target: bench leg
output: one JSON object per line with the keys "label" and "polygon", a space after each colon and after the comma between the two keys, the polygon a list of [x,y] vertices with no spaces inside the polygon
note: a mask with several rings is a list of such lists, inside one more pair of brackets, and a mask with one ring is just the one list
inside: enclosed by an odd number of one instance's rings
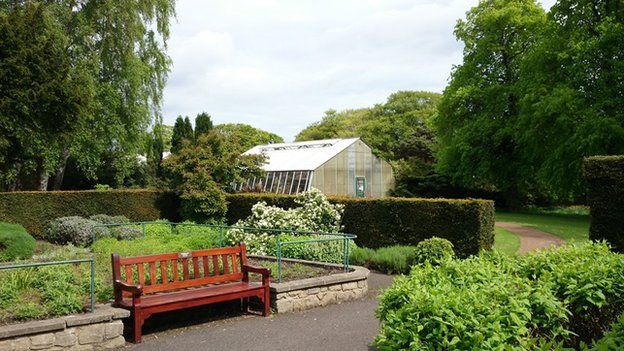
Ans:
{"label": "bench leg", "polygon": [[143,319],[142,319],[140,310],[135,309],[132,314],[133,342],[134,343],[141,343],[142,331]]}
{"label": "bench leg", "polygon": [[249,297],[244,297],[246,298],[242,298],[242,310],[245,314],[246,313],[248,312],[249,304]]}
{"label": "bench leg", "polygon": [[263,314],[264,317],[268,317],[270,313],[270,291],[268,285],[264,290],[264,294],[263,301],[264,305]]}

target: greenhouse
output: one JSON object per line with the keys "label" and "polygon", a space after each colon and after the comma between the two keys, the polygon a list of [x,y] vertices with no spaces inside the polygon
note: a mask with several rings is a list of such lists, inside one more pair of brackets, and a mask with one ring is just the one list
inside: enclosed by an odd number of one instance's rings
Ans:
{"label": "greenhouse", "polygon": [[249,150],[244,154],[264,154],[267,159],[263,167],[266,172],[265,177],[249,179],[238,185],[238,191],[262,191],[283,194],[295,194],[307,191],[312,187],[317,188],[327,195],[336,195],[366,197],[385,197],[394,184],[394,178],[390,164],[384,160],[374,155],[370,147],[357,137],[349,139],[332,139],[301,142],[260,145]]}

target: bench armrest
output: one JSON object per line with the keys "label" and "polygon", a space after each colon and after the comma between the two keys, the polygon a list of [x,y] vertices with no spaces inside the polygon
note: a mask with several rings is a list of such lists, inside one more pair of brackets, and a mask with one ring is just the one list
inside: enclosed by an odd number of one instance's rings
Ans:
{"label": "bench armrest", "polygon": [[261,274],[264,276],[270,276],[271,271],[269,268],[254,266],[244,264],[246,265],[242,265],[242,268],[243,272],[248,272]]}
{"label": "bench armrest", "polygon": [[134,294],[135,295],[141,295],[143,291],[143,287],[140,285],[132,285],[125,282],[119,280],[115,280],[114,283],[114,288],[116,289],[128,291]]}

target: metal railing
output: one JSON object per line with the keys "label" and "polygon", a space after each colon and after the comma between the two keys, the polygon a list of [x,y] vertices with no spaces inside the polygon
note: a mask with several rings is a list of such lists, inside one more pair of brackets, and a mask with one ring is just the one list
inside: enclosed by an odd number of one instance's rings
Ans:
{"label": "metal railing", "polygon": [[46,266],[61,265],[79,264],[88,262],[90,265],[90,296],[89,311],[92,312],[94,311],[95,298],[95,263],[93,258],[87,258],[85,259],[67,260],[61,261],[39,262],[8,265],[0,265],[0,270],[22,269],[38,267]]}
{"label": "metal railing", "polygon": [[[349,242],[358,236],[351,234],[313,231],[297,231],[289,229],[276,229],[236,226],[232,226],[213,224],[206,224],[184,223],[160,221],[146,221],[142,222],[134,222],[96,225],[94,228],[135,227],[140,228],[143,236],[146,236],[146,226],[153,225],[166,225],[170,226],[170,233],[175,234],[180,234],[180,228],[185,227],[203,227],[217,230],[216,231],[218,246],[225,246],[225,235],[228,230],[239,230],[253,232],[263,232],[276,236],[276,254],[278,266],[277,278],[280,283],[282,280],[282,265],[283,251],[283,247],[291,245],[302,245],[319,242],[341,241],[343,254],[342,262],[344,271],[348,273],[349,267]],[[282,241],[282,234],[289,234],[293,236],[323,236],[325,237],[301,240]],[[97,231],[94,230],[93,237],[93,242],[97,241]]]}

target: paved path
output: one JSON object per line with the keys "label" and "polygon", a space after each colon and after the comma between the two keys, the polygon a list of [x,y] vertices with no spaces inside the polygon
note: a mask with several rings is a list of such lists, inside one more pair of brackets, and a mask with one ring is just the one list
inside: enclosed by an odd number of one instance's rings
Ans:
{"label": "paved path", "polygon": [[559,246],[565,244],[564,240],[554,235],[529,227],[522,226],[518,224],[509,222],[496,222],[495,225],[516,234],[520,240],[520,247],[518,251],[520,253],[524,253],[538,249],[551,247],[552,246]]}
{"label": "paved path", "polygon": [[135,345],[128,344],[127,349],[132,350],[280,350],[330,351],[375,350],[369,346],[378,332],[378,322],[373,313],[377,305],[376,297],[380,289],[390,286],[392,276],[372,273],[369,277],[369,293],[366,298],[338,305],[333,305],[301,312],[273,315],[268,318],[251,315],[241,315],[220,319],[197,325],[151,333],[148,328],[143,337],[143,343]]}

